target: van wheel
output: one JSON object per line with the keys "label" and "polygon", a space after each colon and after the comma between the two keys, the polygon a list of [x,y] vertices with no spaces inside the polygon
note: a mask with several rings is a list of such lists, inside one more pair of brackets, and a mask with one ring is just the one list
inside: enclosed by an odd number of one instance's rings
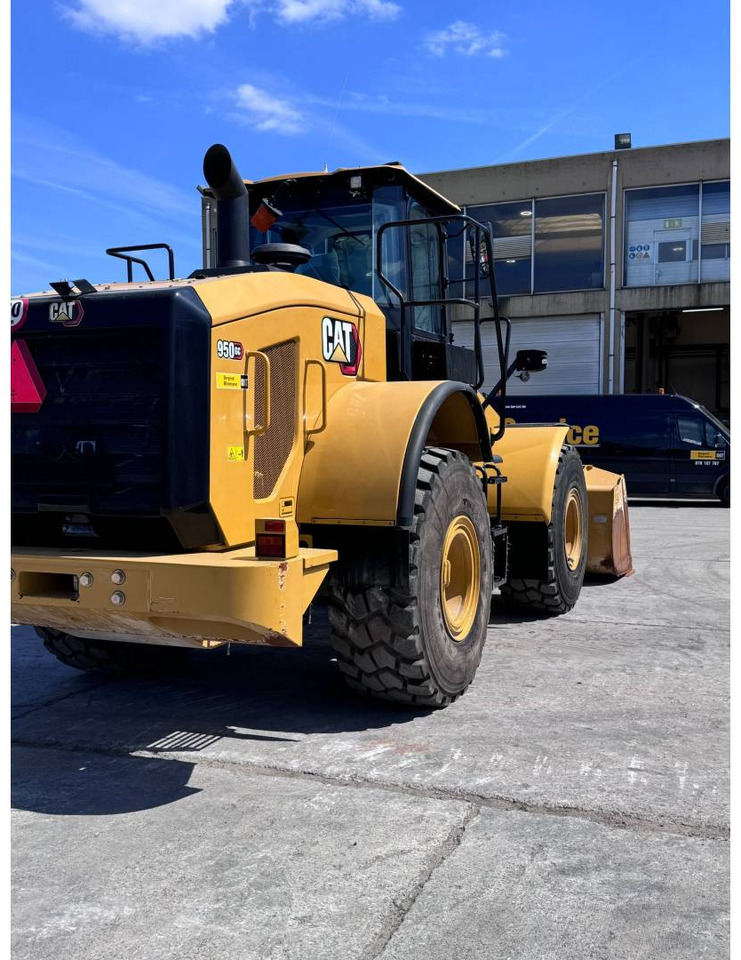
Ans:
{"label": "van wheel", "polygon": [[[378,698],[421,707],[438,708],[448,705],[465,691],[474,677],[485,644],[492,590],[492,544],[489,517],[481,483],[467,458],[457,452],[439,448],[427,448],[423,454],[417,477],[414,524],[410,533],[402,532],[374,557],[364,553],[361,542],[358,558],[344,557],[328,588],[331,640],[343,677],[351,688]],[[392,574],[389,578],[389,553],[393,551]]]}
{"label": "van wheel", "polygon": [[719,497],[722,506],[727,508],[730,507],[730,477],[726,477],[719,487]]}
{"label": "van wheel", "polygon": [[555,615],[566,613],[572,609],[579,596],[585,573],[588,548],[588,514],[586,485],[580,456],[572,447],[564,446],[561,451],[554,484],[551,522],[548,526],[547,543],[547,575],[545,580],[525,579],[511,579],[501,587],[502,595],[509,603]]}
{"label": "van wheel", "polygon": [[43,641],[46,649],[65,665],[88,672],[94,672],[116,677],[128,675],[150,675],[164,672],[174,667],[184,653],[183,648],[118,641],[95,640],[75,637],[64,632],[45,627],[35,627],[35,631]]}

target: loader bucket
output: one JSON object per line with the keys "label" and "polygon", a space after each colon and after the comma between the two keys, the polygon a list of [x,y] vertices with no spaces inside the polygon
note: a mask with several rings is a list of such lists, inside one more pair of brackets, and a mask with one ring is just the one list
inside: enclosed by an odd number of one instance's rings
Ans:
{"label": "loader bucket", "polygon": [[626,576],[633,573],[630,539],[630,532],[625,477],[596,467],[585,465],[584,472],[588,497],[589,525],[587,572],[593,574],[619,576]]}

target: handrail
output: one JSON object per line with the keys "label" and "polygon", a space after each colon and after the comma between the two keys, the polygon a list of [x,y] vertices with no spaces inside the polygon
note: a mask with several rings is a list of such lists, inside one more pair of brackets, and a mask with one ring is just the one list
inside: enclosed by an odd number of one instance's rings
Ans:
{"label": "handrail", "polygon": [[[497,355],[500,371],[500,379],[504,381],[499,398],[488,397],[490,403],[499,415],[500,425],[492,440],[500,439],[504,432],[504,414],[506,394],[506,375],[511,334],[511,320],[499,316],[494,269],[493,245],[490,224],[485,225],[465,214],[389,221],[378,226],[376,238],[376,271],[379,279],[398,301],[401,315],[400,322],[401,349],[400,372],[411,380],[412,334],[412,324],[405,322],[407,309],[425,306],[444,306],[456,304],[470,308],[473,312],[474,336],[474,350],[477,368],[477,382],[471,385],[478,391],[483,384],[485,378],[480,325],[481,321],[480,270],[482,243],[485,254],[485,261],[489,266],[488,273],[489,289],[492,302],[492,316],[485,319],[494,321],[497,344]],[[461,224],[464,229],[470,227],[474,229],[474,298],[444,296],[440,298],[419,300],[407,298],[383,271],[383,235],[388,229],[433,224],[444,231],[446,226],[454,222]],[[445,294],[448,286],[447,265],[443,257],[442,270],[442,286]],[[502,321],[506,326],[506,336],[502,336]]]}
{"label": "handrail", "polygon": [[125,261],[127,265],[127,282],[133,282],[133,263],[138,263],[143,267],[150,281],[154,282],[155,278],[148,264],[144,259],[129,255],[131,251],[139,251],[159,249],[163,249],[167,251],[168,256],[169,278],[172,282],[175,278],[174,254],[171,247],[164,243],[147,244],[113,247],[105,249],[106,254]]}

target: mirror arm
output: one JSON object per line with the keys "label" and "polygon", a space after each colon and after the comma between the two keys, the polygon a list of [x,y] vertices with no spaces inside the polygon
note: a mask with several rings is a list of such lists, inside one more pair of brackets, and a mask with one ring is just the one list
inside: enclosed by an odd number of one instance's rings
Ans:
{"label": "mirror arm", "polygon": [[482,403],[483,407],[491,406],[505,383],[508,381],[518,368],[518,361],[516,357],[507,369],[504,377],[500,379],[497,383],[487,395]]}

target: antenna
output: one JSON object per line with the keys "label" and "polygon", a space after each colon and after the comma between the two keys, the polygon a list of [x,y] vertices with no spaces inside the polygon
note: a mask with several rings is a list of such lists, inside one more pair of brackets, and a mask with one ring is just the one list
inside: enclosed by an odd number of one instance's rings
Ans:
{"label": "antenna", "polygon": [[324,172],[328,173],[328,158],[331,142],[339,111],[343,100],[348,78],[348,72],[346,70],[340,95],[337,102],[333,119],[329,130],[325,152]]}

